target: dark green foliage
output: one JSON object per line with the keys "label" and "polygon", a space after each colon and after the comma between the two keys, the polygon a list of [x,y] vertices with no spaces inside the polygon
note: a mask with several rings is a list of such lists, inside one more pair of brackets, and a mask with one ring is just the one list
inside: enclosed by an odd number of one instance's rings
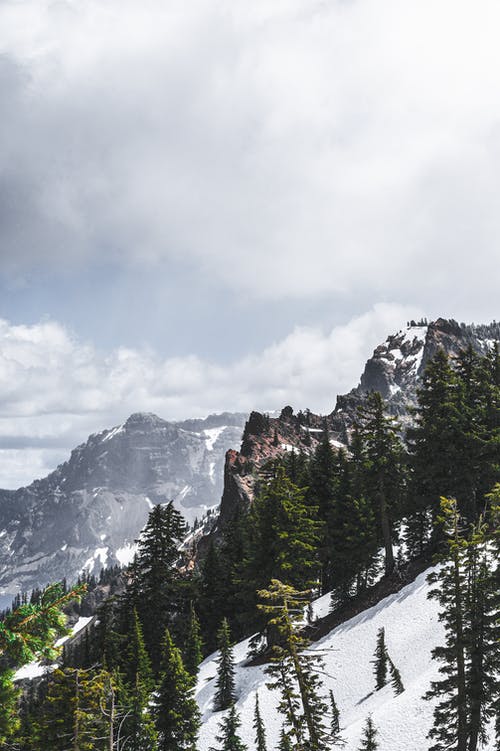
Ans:
{"label": "dark green foliage", "polygon": [[373,661],[374,667],[374,671],[376,682],[376,690],[379,690],[387,684],[387,676],[389,659],[385,642],[385,629],[380,626],[377,636],[377,642]]}
{"label": "dark green foliage", "polygon": [[216,693],[214,699],[214,711],[220,711],[227,709],[234,703],[235,699],[234,665],[230,632],[228,621],[224,619],[218,632],[217,637],[219,652],[217,667]]}
{"label": "dark green foliage", "polygon": [[370,714],[367,719],[363,732],[364,732],[359,751],[376,751],[379,747],[376,738],[378,732],[374,725],[373,721]]}
{"label": "dark green foliage", "polygon": [[196,614],[193,603],[191,601],[187,632],[184,651],[184,664],[187,671],[194,677],[198,674],[199,666],[203,658],[202,649],[203,645],[202,641],[200,623]]}
{"label": "dark green foliage", "polygon": [[211,751],[247,751],[247,747],[241,740],[238,733],[241,723],[233,703],[228,714],[221,722],[219,726],[219,730],[220,734],[215,737],[220,745],[219,749],[214,749]]}
{"label": "dark green foliage", "polygon": [[332,737],[335,739],[339,737],[340,731],[340,716],[338,708],[332,691],[330,689],[329,694],[330,701],[331,721],[331,727]]}
{"label": "dark green foliage", "polygon": [[14,684],[12,679],[14,674],[12,670],[3,670],[0,674],[0,748],[3,748],[19,729],[20,723],[18,712],[18,702],[20,695],[19,689]]}
{"label": "dark green foliage", "polygon": [[255,732],[255,741],[256,751],[267,751],[265,727],[262,718],[260,711],[259,702],[258,691],[256,695],[254,717],[253,727]]}
{"label": "dark green foliage", "polygon": [[199,711],[193,695],[194,691],[193,679],[184,668],[180,651],[174,644],[170,634],[167,629],[162,646],[161,669],[153,711],[159,738],[158,747],[160,751],[195,751],[200,721]]}
{"label": "dark green foliage", "polygon": [[290,735],[286,732],[284,728],[282,728],[280,734],[280,738],[278,747],[278,751],[293,751],[292,746],[292,742],[290,738]]}
{"label": "dark green foliage", "polygon": [[433,682],[425,698],[439,698],[434,713],[434,725],[429,734],[434,741],[431,751],[442,751],[452,747],[459,751],[474,751],[486,741],[488,723],[498,710],[498,673],[500,666],[499,586],[497,563],[493,564],[488,549],[485,526],[480,520],[467,537],[461,528],[457,501],[443,498],[441,502],[443,528],[448,539],[446,556],[439,570],[429,576],[429,581],[437,585],[428,596],[437,599],[441,607],[440,618],[445,628],[445,644],[433,649],[433,657],[440,662],[440,680]]}
{"label": "dark green foliage", "polygon": [[389,658],[390,680],[396,696],[404,692],[404,687],[401,676],[400,672],[393,662],[391,658]]}
{"label": "dark green foliage", "polygon": [[393,524],[400,514],[405,480],[404,465],[404,450],[399,437],[399,427],[395,420],[385,414],[385,405],[379,393],[374,391],[367,396],[366,403],[359,409],[359,433],[362,443],[362,462],[364,485],[364,494],[377,515],[380,538],[385,550],[385,574],[391,574],[394,568],[393,541]]}

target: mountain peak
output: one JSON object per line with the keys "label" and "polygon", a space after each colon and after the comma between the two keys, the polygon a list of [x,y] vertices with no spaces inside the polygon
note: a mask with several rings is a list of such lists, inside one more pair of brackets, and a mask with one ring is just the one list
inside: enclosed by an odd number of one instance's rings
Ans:
{"label": "mountain peak", "polygon": [[156,414],[148,412],[138,412],[131,414],[124,424],[124,428],[133,429],[139,426],[156,427],[166,426],[166,421],[156,415]]}

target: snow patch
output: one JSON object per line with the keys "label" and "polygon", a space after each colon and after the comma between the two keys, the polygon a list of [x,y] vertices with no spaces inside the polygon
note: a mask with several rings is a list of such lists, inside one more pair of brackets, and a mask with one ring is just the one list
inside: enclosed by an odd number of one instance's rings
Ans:
{"label": "snow patch", "polygon": [[206,443],[206,447],[208,451],[212,451],[215,443],[224,430],[228,427],[226,426],[222,426],[214,428],[204,429],[203,432],[206,437],[205,439]]}
{"label": "snow patch", "polygon": [[102,440],[103,442],[111,440],[113,437],[122,432],[124,432],[124,426],[123,424],[121,425],[116,427],[110,430],[110,431]]}
{"label": "snow patch", "polygon": [[123,546],[116,550],[115,555],[121,566],[126,566],[132,563],[134,557],[139,546],[135,543],[131,544],[127,544]]}

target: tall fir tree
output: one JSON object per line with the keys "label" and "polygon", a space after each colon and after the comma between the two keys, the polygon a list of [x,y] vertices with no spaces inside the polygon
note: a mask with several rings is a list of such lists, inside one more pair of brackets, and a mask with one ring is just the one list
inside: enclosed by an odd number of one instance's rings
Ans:
{"label": "tall fir tree", "polygon": [[228,621],[224,619],[218,632],[217,637],[219,655],[217,665],[217,670],[216,691],[214,699],[214,711],[220,711],[225,710],[235,703],[235,690],[234,663],[231,636]]}
{"label": "tall fir tree", "polygon": [[376,739],[378,732],[373,722],[371,715],[369,715],[366,721],[366,723],[363,731],[363,735],[359,751],[376,751],[379,747],[378,743]]}
{"label": "tall fir tree", "polygon": [[376,683],[376,690],[382,689],[387,683],[387,676],[389,663],[389,659],[385,639],[385,631],[384,627],[380,627],[377,636],[377,640],[373,663],[374,667],[374,672]]}
{"label": "tall fir tree", "polygon": [[322,665],[321,655],[305,654],[309,642],[299,633],[299,625],[303,620],[304,607],[311,592],[301,592],[274,579],[268,589],[259,591],[259,597],[265,602],[259,606],[267,616],[269,627],[276,630],[279,636],[278,644],[274,644],[272,657],[266,672],[271,678],[269,688],[279,688],[281,695],[278,711],[284,715],[287,733],[292,737],[297,748],[313,751],[326,751],[330,746],[332,738],[329,729],[325,724],[328,707],[321,693],[321,686],[318,670]]}
{"label": "tall fir tree", "polygon": [[256,751],[267,751],[266,734],[264,723],[261,715],[259,703],[258,691],[256,694],[254,716],[253,726],[255,733],[255,743]]}
{"label": "tall fir tree", "polygon": [[216,738],[220,745],[219,749],[211,749],[211,751],[247,751],[247,747],[242,741],[238,733],[241,723],[239,716],[233,703],[230,708],[230,710],[226,717],[222,720],[219,726],[219,734]]}
{"label": "tall fir tree", "polygon": [[196,678],[198,673],[200,664],[203,658],[202,650],[203,646],[200,623],[195,610],[192,600],[190,606],[188,624],[183,656],[184,660],[184,665],[189,674]]}
{"label": "tall fir tree", "polygon": [[159,682],[155,694],[155,701],[153,711],[159,738],[158,747],[160,751],[196,751],[196,745],[200,721],[200,713],[194,697],[194,681],[184,667],[180,651],[174,644],[167,628],[163,642]]}
{"label": "tall fir tree", "polygon": [[364,487],[366,498],[371,501],[377,514],[381,539],[385,553],[385,574],[391,574],[394,568],[393,535],[393,522],[399,515],[401,509],[405,476],[404,468],[405,464],[403,446],[399,436],[399,426],[393,418],[385,414],[385,405],[379,392],[371,392],[367,397],[365,404],[358,410],[359,432],[363,442],[363,473],[365,477]]}

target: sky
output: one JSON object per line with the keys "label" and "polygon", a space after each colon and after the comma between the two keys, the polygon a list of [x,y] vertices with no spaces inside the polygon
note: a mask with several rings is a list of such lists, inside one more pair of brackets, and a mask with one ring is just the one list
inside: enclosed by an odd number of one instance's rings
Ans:
{"label": "sky", "polygon": [[274,410],[286,405],[329,413],[337,395],[354,387],[373,348],[413,317],[452,317],[465,322],[498,320],[500,213],[500,5],[484,0],[189,0],[0,0],[0,487],[17,487],[49,472],[91,433],[118,424],[134,411],[152,411],[169,420],[224,411]]}

